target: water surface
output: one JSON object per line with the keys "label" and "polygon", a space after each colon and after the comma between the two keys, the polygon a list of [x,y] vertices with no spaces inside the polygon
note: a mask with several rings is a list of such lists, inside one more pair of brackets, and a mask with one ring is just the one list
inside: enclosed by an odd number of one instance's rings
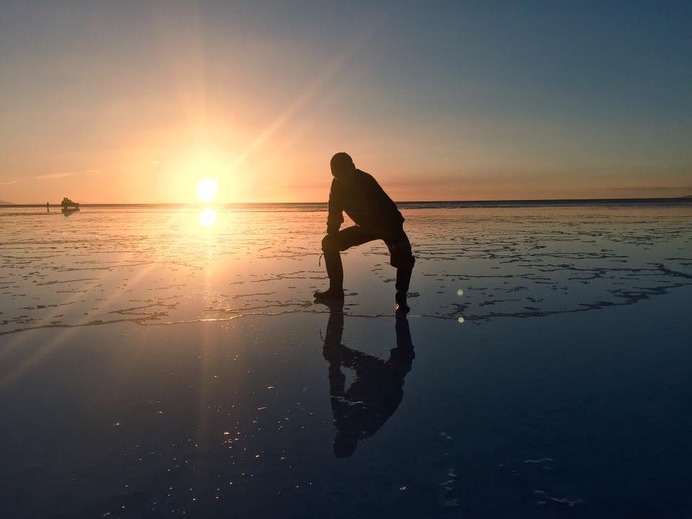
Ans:
{"label": "water surface", "polygon": [[[418,258],[410,293],[411,315],[404,321],[393,315],[394,276],[384,244],[368,244],[344,254],[347,295],[343,311],[312,302],[311,292],[326,285],[318,250],[327,215],[314,208],[217,209],[213,217],[196,208],[164,207],[86,208],[68,217],[35,209],[0,209],[0,516],[5,517],[435,517],[686,517],[692,514],[688,498],[692,390],[689,349],[692,272],[692,212],[688,205],[598,205],[526,207],[405,206],[406,228]],[[346,450],[341,442],[349,431],[357,437]]]}

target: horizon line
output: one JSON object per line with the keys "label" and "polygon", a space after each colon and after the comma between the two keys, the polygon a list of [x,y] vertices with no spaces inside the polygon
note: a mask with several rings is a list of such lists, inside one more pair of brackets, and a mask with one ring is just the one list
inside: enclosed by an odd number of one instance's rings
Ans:
{"label": "horizon line", "polygon": [[[414,205],[435,204],[490,204],[535,203],[547,204],[553,203],[588,202],[600,202],[605,203],[609,202],[678,201],[692,201],[692,195],[685,195],[677,197],[650,197],[584,198],[558,198],[536,199],[495,199],[473,200],[405,200],[395,201],[396,204],[410,204]],[[111,203],[89,202],[79,203],[80,206],[87,207],[147,206],[204,207],[239,206],[306,205],[326,205],[328,201],[299,202],[226,202],[213,203],[193,202],[115,202]],[[48,204],[59,208],[60,203],[17,203],[0,201],[0,207],[44,207]]]}

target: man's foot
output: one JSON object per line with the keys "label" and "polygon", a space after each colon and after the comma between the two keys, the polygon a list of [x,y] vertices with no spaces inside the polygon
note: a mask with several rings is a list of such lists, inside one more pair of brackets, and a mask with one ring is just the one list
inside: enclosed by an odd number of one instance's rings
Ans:
{"label": "man's foot", "polygon": [[344,310],[344,299],[325,299],[315,298],[314,303],[325,305],[329,310],[330,314],[343,314]]}
{"label": "man's foot", "polygon": [[397,293],[395,296],[395,313],[399,315],[404,315],[406,314],[411,310],[407,303],[406,295],[404,295]]}
{"label": "man's foot", "polygon": [[344,293],[343,289],[339,289],[329,288],[328,290],[321,292],[317,290],[314,294],[314,298],[319,301],[320,300],[344,300]]}
{"label": "man's foot", "polygon": [[410,308],[405,302],[403,303],[396,303],[395,306],[395,313],[398,315],[405,315],[409,313],[410,309]]}

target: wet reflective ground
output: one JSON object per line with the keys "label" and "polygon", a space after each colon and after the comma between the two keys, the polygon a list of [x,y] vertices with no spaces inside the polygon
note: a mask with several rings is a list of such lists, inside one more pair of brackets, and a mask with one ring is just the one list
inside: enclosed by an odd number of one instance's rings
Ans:
{"label": "wet reflective ground", "polygon": [[686,517],[692,515],[688,492],[692,396],[689,311],[692,292],[692,212],[687,207],[408,209],[406,227],[417,256],[408,319],[393,316],[394,275],[383,244],[365,245],[344,255],[347,297],[343,309],[312,303],[312,290],[325,287],[318,249],[326,215],[313,211],[217,211],[213,218],[198,211],[163,208],[87,209],[67,217],[28,210],[0,210],[0,517],[8,517],[492,517]]}

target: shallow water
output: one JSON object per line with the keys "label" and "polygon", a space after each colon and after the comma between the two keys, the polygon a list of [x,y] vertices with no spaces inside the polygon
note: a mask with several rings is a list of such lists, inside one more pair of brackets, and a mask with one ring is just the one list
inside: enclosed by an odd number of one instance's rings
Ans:
{"label": "shallow water", "polygon": [[[87,209],[66,218],[59,214],[0,211],[0,266],[3,272],[0,289],[3,299],[0,317],[0,335],[45,326],[73,326],[128,321],[144,324],[170,324],[195,321],[232,319],[240,316],[314,313],[311,293],[326,285],[318,251],[325,218],[320,211],[217,211],[213,225],[206,227],[200,223],[200,209]],[[689,285],[692,276],[692,206],[635,208],[584,207],[409,210],[407,228],[418,260],[411,292],[415,316],[480,322],[502,317],[536,317],[630,304]],[[384,244],[375,242],[345,253],[347,307],[351,313],[369,317],[390,315],[394,276]]]}
{"label": "shallow water", "polygon": [[[443,208],[408,209],[406,227],[417,257],[407,321],[393,316],[394,275],[383,244],[368,244],[344,254],[347,296],[343,314],[312,302],[311,292],[326,285],[318,251],[326,215],[318,211],[217,211],[212,226],[201,225],[199,210],[162,208],[85,209],[68,217],[28,209],[0,211],[0,517],[396,517],[684,517],[692,515],[688,494],[692,391],[689,348],[692,271],[692,211],[687,207],[587,207]],[[364,430],[355,446],[343,447],[344,432]]]}

